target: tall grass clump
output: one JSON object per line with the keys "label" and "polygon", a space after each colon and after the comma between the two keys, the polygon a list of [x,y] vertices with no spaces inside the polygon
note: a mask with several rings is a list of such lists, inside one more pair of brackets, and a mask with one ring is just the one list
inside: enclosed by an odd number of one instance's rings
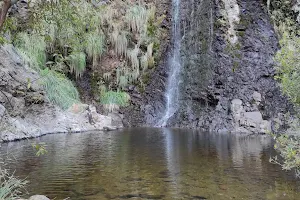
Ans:
{"label": "tall grass clump", "polygon": [[5,169],[5,165],[2,159],[0,159],[0,199],[3,200],[11,200],[20,199],[20,195],[26,190],[24,188],[27,183],[27,182],[28,181],[19,179],[9,172],[9,170]]}
{"label": "tall grass clump", "polygon": [[126,106],[128,105],[130,98],[130,97],[126,92],[114,91],[105,91],[101,93],[100,98],[100,102],[104,107],[104,108],[110,112],[114,111],[115,110],[119,109],[119,107]]}
{"label": "tall grass clump", "polygon": [[73,105],[74,104],[76,104],[80,102],[79,98],[79,94],[77,90],[71,81],[65,77],[65,75],[59,73],[54,71],[47,68],[46,69],[42,71],[43,81],[42,79],[42,84],[44,87],[47,94],[48,99],[53,103],[59,106],[63,109],[67,109]]}
{"label": "tall grass clump", "polygon": [[0,199],[3,200],[11,200],[20,199],[20,195],[21,195],[27,182],[23,180],[21,180],[9,174],[9,172],[5,169],[0,169]]}

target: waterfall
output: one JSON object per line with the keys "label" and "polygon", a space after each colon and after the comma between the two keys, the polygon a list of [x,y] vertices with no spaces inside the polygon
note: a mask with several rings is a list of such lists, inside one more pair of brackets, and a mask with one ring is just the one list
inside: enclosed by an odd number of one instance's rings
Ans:
{"label": "waterfall", "polygon": [[173,46],[172,48],[171,55],[168,61],[169,71],[170,69],[167,85],[166,92],[165,90],[166,105],[164,113],[162,117],[159,121],[157,125],[158,126],[166,126],[168,121],[175,113],[178,109],[179,105],[179,86],[181,81],[180,77],[181,67],[182,67],[181,63],[180,52],[181,45],[180,22],[180,12],[179,14],[180,6],[180,0],[172,0],[173,9],[172,34],[172,42]]}

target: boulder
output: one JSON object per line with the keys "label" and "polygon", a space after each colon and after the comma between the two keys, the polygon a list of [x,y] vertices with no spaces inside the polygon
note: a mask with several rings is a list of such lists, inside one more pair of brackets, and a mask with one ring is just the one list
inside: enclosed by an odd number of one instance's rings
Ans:
{"label": "boulder", "polygon": [[240,121],[240,120],[242,116],[243,111],[244,113],[244,109],[242,104],[243,104],[242,100],[238,99],[234,99],[233,101],[232,99],[231,105],[231,109],[233,116],[233,117],[235,120],[236,121]]}
{"label": "boulder", "polygon": [[[233,125],[236,129],[232,132],[241,133],[248,133],[246,134],[253,133],[265,133],[269,131],[271,131],[271,123],[268,121],[263,119],[261,112],[259,111],[246,112],[242,104],[243,104],[242,100],[238,99],[234,99],[231,103],[231,109],[233,117]],[[261,98],[261,97],[258,92],[254,94],[256,102],[260,102]]]}
{"label": "boulder", "polygon": [[254,111],[256,112],[245,112],[244,114],[244,118],[249,121],[251,121],[255,123],[261,123],[263,121],[262,114],[258,111]]}

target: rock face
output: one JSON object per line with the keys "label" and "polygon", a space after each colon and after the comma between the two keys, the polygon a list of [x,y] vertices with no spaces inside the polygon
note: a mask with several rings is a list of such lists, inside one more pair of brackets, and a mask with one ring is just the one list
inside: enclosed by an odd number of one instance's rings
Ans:
{"label": "rock face", "polygon": [[[4,46],[0,48],[0,131],[0,141],[10,141],[20,139],[40,136],[48,133],[71,132],[103,130],[103,127],[109,127],[114,128],[112,125],[112,118],[98,114],[94,106],[84,105],[75,105],[67,111],[63,111],[57,107],[48,102],[44,92],[39,83],[41,79],[37,73],[24,64],[22,60],[12,46]],[[28,82],[32,83],[28,88]]]}
{"label": "rock face", "polygon": [[[243,104],[242,100],[238,99],[234,99],[231,103],[231,109],[233,118],[233,122],[234,126],[233,132],[242,133],[263,133],[271,131],[271,125],[270,121],[266,120],[263,120],[263,117],[261,112],[257,109],[256,111],[246,112],[243,106]],[[258,94],[257,92],[256,95]]]}
{"label": "rock face", "polygon": [[[180,99],[181,105],[177,112],[168,122],[168,126],[195,128],[215,132],[233,132],[260,133],[270,129],[273,120],[283,113],[291,111],[292,106],[281,93],[278,84],[274,79],[275,74],[273,57],[278,49],[278,41],[266,10],[259,0],[243,0],[239,1],[231,0],[201,1],[181,0],[181,14],[183,39],[181,52],[183,65]],[[125,113],[128,125],[134,126],[153,125],[163,112],[166,101],[164,95],[168,67],[167,59],[161,63],[152,77],[152,81],[144,93],[139,93],[133,89],[132,96],[140,98],[133,98],[133,105]],[[232,35],[228,35],[229,31],[235,33],[231,39]],[[234,16],[228,7],[234,10]],[[231,23],[228,18],[232,18]]]}

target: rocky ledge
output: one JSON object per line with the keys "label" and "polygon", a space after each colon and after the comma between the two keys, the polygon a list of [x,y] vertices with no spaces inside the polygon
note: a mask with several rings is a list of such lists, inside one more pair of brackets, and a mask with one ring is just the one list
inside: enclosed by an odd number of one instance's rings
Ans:
{"label": "rocky ledge", "polygon": [[[105,116],[97,113],[95,106],[83,104],[76,104],[66,111],[62,110],[48,101],[42,88],[39,84],[41,77],[33,70],[26,65],[13,47],[9,45],[0,47],[0,81],[0,142],[6,141],[10,141],[41,136],[46,134],[53,133],[77,132],[103,130],[113,130],[117,128],[122,127],[122,123],[115,123],[114,116]],[[27,86],[30,79],[30,87]]]}

